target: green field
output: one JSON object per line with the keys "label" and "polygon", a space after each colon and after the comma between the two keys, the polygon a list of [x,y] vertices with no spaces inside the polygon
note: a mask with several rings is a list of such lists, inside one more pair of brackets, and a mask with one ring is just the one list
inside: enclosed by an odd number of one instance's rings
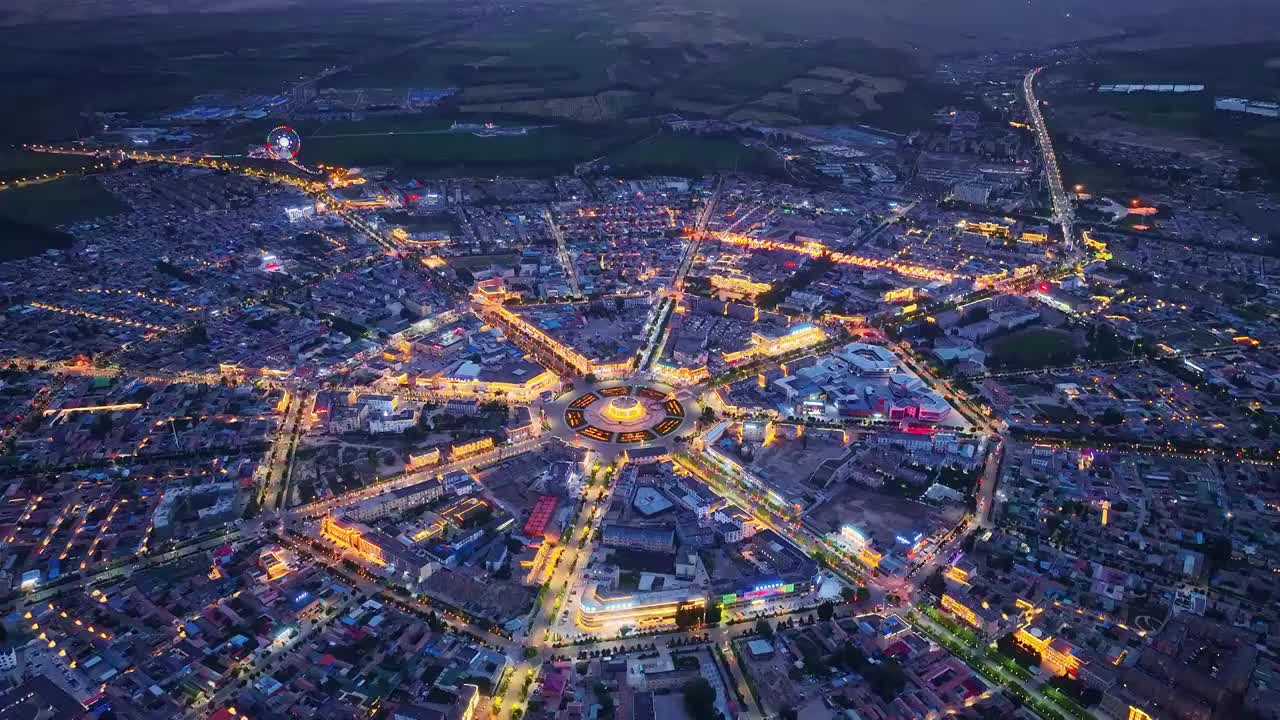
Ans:
{"label": "green field", "polygon": [[[1208,140],[1239,151],[1261,165],[1253,173],[1261,183],[1280,184],[1280,131],[1275,120],[1214,110],[1214,97],[1235,96],[1274,100],[1280,92],[1280,43],[1256,43],[1239,45],[1103,54],[1094,63],[1066,66],[1048,71],[1048,79],[1064,78],[1076,82],[1074,91],[1051,94],[1050,127],[1064,125],[1063,112],[1069,125],[1071,116],[1106,117],[1139,126],[1158,129],[1184,136]],[[1064,169],[1071,182],[1081,182],[1099,190],[1121,190],[1133,187],[1133,181],[1122,170],[1110,168],[1104,158]],[[1179,94],[1146,92],[1129,94],[1092,92],[1092,84],[1123,83],[1204,84],[1204,92]]]}
{"label": "green field", "polygon": [[121,212],[128,207],[105,189],[94,179],[77,177],[0,192],[0,215],[19,222],[48,227],[72,223]]}
{"label": "green field", "polygon": [[[957,91],[930,81],[911,54],[898,50],[872,47],[854,41],[840,40],[799,47],[767,47],[745,50],[701,67],[694,67],[671,85],[670,94],[678,112],[684,105],[728,107],[721,115],[730,115],[736,110],[791,116],[804,123],[825,124],[863,123],[898,131],[908,131],[930,125],[934,111],[946,105],[968,106],[973,104]],[[831,77],[814,76],[815,68],[831,68],[852,74],[842,90],[834,87],[831,92],[791,92],[786,84],[800,79],[832,81]],[[877,85],[887,82],[897,85],[896,91],[875,91]],[[760,102],[767,96],[780,96],[788,100]],[[869,88],[875,100],[869,104],[863,95]]]}
{"label": "green field", "polygon": [[758,149],[745,147],[735,140],[727,138],[704,137],[682,134],[663,133],[623,148],[607,156],[606,161],[618,174],[669,174],[694,176],[733,170],[766,172],[774,168],[767,153]]}
{"label": "green field", "polygon": [[33,177],[52,172],[77,170],[88,166],[95,159],[71,155],[59,155],[44,153],[29,152],[18,149],[0,151],[0,180],[4,180]]}
{"label": "green field", "polygon": [[[1280,123],[1273,119],[1214,110],[1212,94],[1202,93],[1178,97],[1156,93],[1117,95],[1091,93],[1053,98],[1060,108],[1050,112],[1047,121],[1051,127],[1070,127],[1075,113],[1085,110],[1092,113],[1104,113],[1110,117],[1136,126],[1164,131],[1177,136],[1207,140],[1237,151],[1259,164],[1243,174],[1274,186],[1280,185]],[[1107,157],[1099,155],[1080,162],[1068,156],[1064,161],[1064,178],[1068,184],[1082,183],[1097,192],[1131,192],[1141,188],[1140,180],[1148,174],[1144,170],[1136,174],[1115,166]],[[1071,133],[1055,130],[1055,143],[1062,142],[1065,149],[1070,149]],[[1077,156],[1086,154],[1078,149]]]}
{"label": "green field", "polygon": [[[619,34],[627,21],[649,20],[643,11],[611,8],[604,20],[579,12],[530,12],[521,18],[477,20],[473,13],[448,4],[388,4],[326,7],[323,12],[273,11],[121,18],[109,24],[64,23],[40,33],[0,27],[0,52],[7,58],[6,72],[0,74],[0,95],[21,111],[0,117],[0,142],[64,140],[90,128],[81,112],[128,112],[122,123],[141,121],[148,115],[189,105],[203,94],[287,92],[289,83],[334,67],[343,68],[320,81],[321,88],[392,88],[455,86],[474,89],[467,103],[484,102],[484,88],[496,88],[490,101],[590,97],[606,91],[636,93],[621,117],[647,116],[676,97],[733,105],[751,102],[819,65],[900,78],[919,76],[909,52],[875,48],[850,40],[709,50],[692,41],[685,46],[649,45],[643,37]],[[242,125],[229,134],[226,145],[238,150],[270,129],[262,122]],[[909,82],[908,92],[886,104],[885,117],[903,114],[890,104],[918,104]],[[815,116],[799,119],[810,123],[832,108],[815,106]],[[612,123],[620,116],[577,118]],[[455,108],[460,99],[445,102],[446,113]],[[304,141],[312,128],[301,127]]]}
{"label": "green field", "polygon": [[71,237],[55,229],[59,226],[122,212],[127,207],[104,189],[95,179],[78,177],[0,192],[0,236],[5,239],[0,245],[0,260],[9,260],[37,254],[48,249],[70,247]]}
{"label": "green field", "polygon": [[603,157],[612,171],[630,174],[661,174],[700,175],[731,170],[765,172],[777,169],[767,152],[746,147],[731,138],[703,137],[671,133],[651,134],[649,130],[626,126],[595,126],[567,128],[537,128],[522,136],[478,137],[469,133],[454,133],[398,131],[394,134],[366,134],[352,132],[326,138],[323,134],[304,138],[303,159],[308,162],[349,166],[387,166],[430,177],[443,172],[478,172],[538,176],[570,171],[576,163]]}
{"label": "green field", "polygon": [[449,267],[468,269],[482,268],[494,265],[509,267],[514,266],[516,261],[519,256],[515,254],[490,254],[488,255],[465,255],[449,257],[448,261]]}
{"label": "green field", "polygon": [[1280,43],[1252,43],[1236,45],[1165,49],[1136,52],[1113,52],[1102,55],[1096,63],[1065,69],[1072,75],[1094,83],[1196,83],[1207,85],[1207,95],[1239,95],[1251,97],[1265,97],[1280,94],[1280,65],[1271,61],[1280,56]]}
{"label": "green field", "polygon": [[451,75],[454,69],[483,58],[483,54],[434,48],[428,51],[405,53],[360,66],[335,77],[325,85],[340,88],[381,87],[402,88],[417,88],[446,86],[452,82]]}
{"label": "green field", "polygon": [[1071,335],[1065,332],[1042,328],[1034,328],[1006,335],[993,340],[991,344],[991,366],[1006,369],[1022,369],[1052,366],[1070,363],[1076,357],[1076,345]]}
{"label": "green field", "polygon": [[308,162],[350,166],[388,166],[430,175],[432,171],[478,171],[533,175],[563,172],[571,169],[575,163],[594,158],[623,143],[634,141],[639,131],[628,128],[573,129],[550,128],[531,130],[524,136],[478,137],[469,133],[407,134],[304,138],[303,159]]}
{"label": "green field", "polygon": [[881,74],[896,77],[918,74],[920,68],[910,55],[902,51],[871,47],[864,44],[847,41],[835,41],[800,47],[759,48],[746,50],[729,55],[720,62],[707,64],[688,73],[672,89],[676,95],[699,98],[710,103],[757,96],[762,92],[775,89],[815,67],[823,66],[840,68],[872,75]]}

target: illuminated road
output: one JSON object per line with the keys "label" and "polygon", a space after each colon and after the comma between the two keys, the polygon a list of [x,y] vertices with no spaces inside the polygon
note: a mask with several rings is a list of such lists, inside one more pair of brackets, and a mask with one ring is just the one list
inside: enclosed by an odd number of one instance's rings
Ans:
{"label": "illuminated road", "polygon": [[760,705],[758,699],[754,695],[736,656],[732,651],[730,641],[725,640],[719,644],[720,655],[740,696],[744,698],[743,707],[739,708],[740,717],[744,717],[748,720],[755,720],[761,717],[759,710]]}
{"label": "illuminated road", "polygon": [[355,587],[370,594],[381,594],[384,599],[393,601],[405,608],[420,613],[434,613],[443,622],[458,631],[470,634],[489,646],[509,653],[519,649],[508,640],[494,634],[487,629],[469,622],[445,607],[433,605],[429,602],[421,602],[408,591],[398,586],[388,584],[384,579],[363,571],[354,573],[342,564],[344,557],[332,549],[318,550],[309,539],[300,539],[292,535],[286,535],[281,538],[282,543],[299,554],[303,554],[326,566],[329,571],[351,583]]}
{"label": "illuminated road", "polygon": [[569,253],[563,231],[549,207],[543,211],[545,220],[556,241],[559,260],[568,280],[574,298],[582,298],[581,286],[576,269]]}
{"label": "illuminated road", "polygon": [[235,541],[243,533],[238,528],[218,535],[199,537],[153,555],[136,555],[129,561],[99,569],[75,580],[47,585],[22,594],[18,598],[0,606],[0,613],[20,612],[26,605],[42,601],[72,591],[101,583],[122,576],[129,576],[138,570],[182,557],[204,552],[221,545]]}
{"label": "illuminated road", "polygon": [[267,455],[267,470],[262,493],[259,497],[259,505],[264,512],[272,512],[287,505],[288,473],[293,452],[304,425],[301,419],[313,402],[313,396],[295,393],[290,395],[289,404],[285,411],[283,422]]}
{"label": "illuminated road", "polygon": [[825,257],[834,263],[872,269],[888,269],[904,276],[920,279],[950,281],[962,276],[946,270],[908,263],[902,263],[889,259],[862,256],[838,250],[834,251],[818,242],[811,241],[802,243],[775,241],[725,231],[713,233],[709,236],[722,242],[743,247],[752,250],[763,250],[787,252],[803,255],[813,258]]}
{"label": "illuminated road", "polygon": [[441,475],[460,470],[464,471],[497,463],[509,458],[535,449],[545,442],[541,437],[509,445],[501,445],[492,450],[454,462],[426,468],[376,483],[369,486],[331,497],[322,499],[291,509],[289,514],[304,518],[317,518],[336,509]]}
{"label": "illuminated road", "polygon": [[639,352],[637,368],[645,371],[661,356],[669,331],[668,323],[676,302],[675,298],[683,291],[685,279],[697,256],[697,251],[719,200],[723,180],[717,177],[717,183],[714,190],[701,209],[672,282],[671,294],[662,299],[659,307],[650,324],[645,329],[645,343]]}
{"label": "illuminated road", "polygon": [[[584,488],[586,500],[576,518],[534,610],[526,634],[501,645],[511,656],[515,667],[493,699],[494,716],[523,706],[539,667],[548,654],[569,653],[574,649],[553,650],[551,644],[558,617],[574,611],[573,594],[584,587],[582,572],[592,553],[595,530],[608,503],[615,477],[609,476],[605,486]],[[874,578],[866,567],[798,523],[777,514],[759,499],[759,489],[682,456],[675,463],[692,473],[806,553],[828,557],[846,577],[875,584],[876,591],[908,589],[909,581]],[[291,174],[231,164],[222,159],[114,151],[135,160],[210,167],[289,184],[317,200],[388,252],[398,252],[400,246],[331,194],[323,182]],[[439,475],[491,465],[539,447],[546,440],[536,439],[508,445],[462,460],[399,476],[370,486],[295,508],[288,514],[295,518],[316,518],[334,510]],[[673,279],[672,286],[648,325],[645,342],[638,357],[642,371],[661,355],[676,300],[694,263],[721,194],[719,182],[699,212]],[[301,430],[309,398],[292,396],[276,439],[267,455],[267,468],[260,500],[264,512],[275,511],[287,505],[288,461]],[[1043,156],[1056,222],[1060,223],[1068,250],[1074,251],[1073,209],[1065,193],[1058,164],[1033,87],[1039,67],[1024,78],[1023,92]],[[829,255],[838,262],[870,267],[885,267],[913,277],[950,279],[954,275],[945,271],[794,244],[759,245],[760,240],[729,232],[714,234],[718,239],[758,249],[784,250],[809,255]],[[978,499],[978,522],[957,533],[951,542],[958,542],[977,525],[989,526],[1003,449],[995,424],[962,400],[956,404],[976,426],[993,435]],[[549,208],[544,214],[556,241],[559,258],[575,296],[581,296],[580,283],[561,230]],[[923,379],[951,399],[957,397],[947,381],[933,376],[908,348],[896,348]],[[949,542],[917,568],[924,579],[949,556]],[[871,232],[873,236],[914,208],[914,202],[896,210]],[[735,684],[746,686],[730,651],[724,653]],[[58,366],[56,372],[118,373],[123,371]],[[717,641],[726,640],[732,629],[725,626],[712,631]],[[264,660],[282,657],[299,637]],[[218,707],[219,695],[205,707]],[[469,632],[485,632],[467,625]],[[578,647],[599,647],[607,642]],[[324,561],[337,567],[337,559]]]}
{"label": "illuminated road", "polygon": [[1066,195],[1057,159],[1039,102],[1034,93],[1034,82],[1044,67],[1038,67],[1028,72],[1023,79],[1023,94],[1042,155],[1046,175],[1048,179],[1055,220],[1060,224],[1066,247],[1070,250],[1074,250],[1076,245],[1073,228],[1074,216],[1073,208]]}
{"label": "illuminated road", "polygon": [[675,464],[701,480],[714,490],[751,515],[764,526],[795,545],[809,556],[821,551],[831,555],[840,563],[839,571],[848,578],[853,577],[861,584],[871,581],[865,568],[846,559],[824,539],[815,537],[799,523],[794,523],[768,509],[763,501],[742,495],[752,491],[742,487],[734,480],[711,470],[686,455],[675,455],[672,460]]}
{"label": "illuminated road", "polygon": [[280,171],[230,163],[223,156],[205,155],[186,155],[142,152],[117,148],[90,149],[82,147],[33,145],[26,148],[38,152],[98,157],[120,157],[140,162],[153,162],[200,167],[238,173],[247,176],[290,185],[307,194],[343,220],[350,226],[390,253],[397,252],[400,248],[398,243],[349,209],[344,202],[330,193],[324,181]]}
{"label": "illuminated road", "polygon": [[978,525],[985,528],[992,528],[992,518],[996,500],[996,491],[999,481],[999,474],[1003,459],[1004,441],[1000,436],[994,439],[995,446],[991,449],[985,462],[976,504]]}
{"label": "illuminated road", "polygon": [[705,234],[706,228],[710,221],[718,203],[723,181],[718,177],[716,186],[711,195],[704,204],[693,229],[693,234],[673,280],[673,290],[679,291],[683,290],[685,278],[696,258],[701,236]]}
{"label": "illuminated road", "polygon": [[[1151,362],[1151,359],[1145,356],[1135,358],[1102,362],[1075,363],[1070,365],[1043,367],[1025,370],[987,373],[972,375],[965,378],[973,382],[988,379],[999,379],[1040,376],[1060,372],[1082,372],[1086,370],[1092,372],[1100,370],[1138,365]],[[1242,346],[1238,344],[1230,344],[1200,349],[1194,351],[1178,352],[1166,356],[1183,359],[1241,352]],[[1256,346],[1250,346],[1249,350],[1271,350],[1280,349],[1280,343],[1263,343]]]}
{"label": "illuminated road", "polygon": [[916,613],[915,624],[919,628],[928,630],[924,634],[930,637],[965,662],[987,681],[1041,714],[1054,713],[1064,718],[1078,717],[1078,714],[1045,694],[1038,688],[1030,686],[1028,682],[1016,678],[1004,667],[990,657],[985,649],[968,646],[950,631],[923,613]]}
{"label": "illuminated road", "polygon": [[211,696],[193,706],[187,715],[194,718],[209,716],[221,709],[232,694],[249,685],[257,674],[268,675],[273,671],[282,659],[287,658],[294,648],[301,645],[368,598],[365,593],[354,593],[340,605],[334,608],[325,616],[317,620],[303,619],[300,629],[283,641],[275,641],[257,646],[249,657],[241,661],[251,674],[242,679],[234,679],[222,686]]}
{"label": "illuminated road", "polygon": [[23,178],[6,181],[0,181],[0,191],[11,190],[53,182],[62,179],[71,175],[71,171],[60,171],[33,177]]}
{"label": "illuminated road", "polygon": [[502,695],[494,699],[492,718],[524,705],[526,683],[531,678],[536,679],[537,672],[547,655],[556,652],[551,645],[551,630],[557,615],[570,610],[568,599],[582,581],[580,570],[585,567],[593,552],[595,531],[603,517],[602,508],[608,507],[617,475],[611,471],[605,477],[603,487],[584,487],[583,496],[586,500],[571,525],[572,531],[561,539],[564,549],[545,585],[548,590],[540,595],[540,601],[533,611],[532,620],[525,634],[523,647],[537,652],[531,659],[519,656]]}

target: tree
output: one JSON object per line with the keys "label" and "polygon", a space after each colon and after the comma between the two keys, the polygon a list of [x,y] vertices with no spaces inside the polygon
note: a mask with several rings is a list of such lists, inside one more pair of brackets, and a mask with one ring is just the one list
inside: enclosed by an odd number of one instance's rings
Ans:
{"label": "tree", "polygon": [[601,706],[601,716],[611,716],[613,712],[614,702],[608,686],[601,682],[597,682],[592,688]]}
{"label": "tree", "polygon": [[1080,680],[1064,676],[1055,676],[1049,680],[1049,684],[1080,704],[1089,707],[1099,704],[1101,700],[1101,692],[1086,685]]}
{"label": "tree", "polygon": [[700,668],[700,662],[696,656],[686,654],[682,655],[674,656],[674,664],[677,669],[694,670]]}
{"label": "tree", "polygon": [[698,606],[688,605],[677,608],[676,621],[677,627],[684,629],[696,626],[702,621],[705,615],[705,611]]}
{"label": "tree", "polygon": [[867,658],[860,648],[854,643],[851,642],[846,644],[841,653],[840,661],[844,667],[850,670],[861,672],[868,664]]}
{"label": "tree", "polygon": [[1226,566],[1230,561],[1233,549],[1232,542],[1230,538],[1226,536],[1219,536],[1211,539],[1207,545],[1206,554],[1211,570],[1216,571]]}
{"label": "tree", "polygon": [[721,622],[722,616],[722,607],[719,605],[711,605],[707,607],[704,619],[704,623],[709,626],[714,626]]}
{"label": "tree", "polygon": [[207,328],[202,324],[197,324],[189,328],[183,339],[183,344],[187,347],[191,347],[197,345],[208,345],[209,339]]}
{"label": "tree", "polygon": [[872,690],[887,702],[892,700],[901,692],[906,682],[906,676],[900,664],[895,659],[888,659],[875,665],[870,665],[863,674]]}
{"label": "tree", "polygon": [[440,633],[443,632],[446,628],[445,624],[434,611],[430,611],[427,617],[427,623],[432,632]]}
{"label": "tree", "polygon": [[924,589],[939,598],[946,592],[946,585],[941,570],[937,570],[924,582]]}
{"label": "tree", "polygon": [[719,720],[719,714],[715,706],[716,693],[705,678],[698,677],[685,683],[682,688],[684,703],[687,711],[694,720]]}
{"label": "tree", "polygon": [[1124,416],[1122,412],[1115,408],[1109,408],[1099,416],[1098,420],[1102,425],[1112,426],[1120,424],[1124,420]]}
{"label": "tree", "polygon": [[834,615],[835,607],[833,603],[829,601],[826,601],[819,605],[817,612],[818,619],[823,622],[831,620]]}
{"label": "tree", "polygon": [[114,423],[112,415],[109,411],[97,416],[90,430],[91,435],[96,439],[104,439],[111,431]]}
{"label": "tree", "polygon": [[774,634],[774,629],[768,620],[762,618],[756,622],[756,632],[760,635],[766,638],[772,638]]}

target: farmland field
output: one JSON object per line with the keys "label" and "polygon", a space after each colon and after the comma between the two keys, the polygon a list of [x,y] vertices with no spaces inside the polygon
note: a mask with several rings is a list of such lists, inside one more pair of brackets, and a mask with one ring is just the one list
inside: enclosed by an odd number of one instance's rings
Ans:
{"label": "farmland field", "polygon": [[452,169],[521,174],[544,174],[570,170],[575,163],[596,157],[614,145],[635,137],[635,130],[622,129],[615,132],[612,128],[590,132],[569,129],[547,128],[530,130],[527,135],[481,137],[468,133],[409,134],[320,137],[304,140],[303,156],[307,162],[351,166],[379,165],[396,167],[412,172]]}
{"label": "farmland field", "polygon": [[765,171],[769,170],[769,157],[760,150],[746,147],[729,138],[708,138],[679,134],[661,134],[624,148],[608,156],[607,160],[616,171],[635,174],[648,173],[666,173],[696,175],[730,170]]}

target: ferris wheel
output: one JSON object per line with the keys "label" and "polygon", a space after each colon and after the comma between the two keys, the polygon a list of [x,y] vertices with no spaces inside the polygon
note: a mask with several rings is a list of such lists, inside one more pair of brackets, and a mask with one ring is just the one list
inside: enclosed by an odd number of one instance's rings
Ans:
{"label": "ferris wheel", "polygon": [[266,145],[266,153],[272,158],[278,160],[293,160],[297,155],[301,146],[300,136],[291,128],[283,125],[275,128],[268,134]]}

